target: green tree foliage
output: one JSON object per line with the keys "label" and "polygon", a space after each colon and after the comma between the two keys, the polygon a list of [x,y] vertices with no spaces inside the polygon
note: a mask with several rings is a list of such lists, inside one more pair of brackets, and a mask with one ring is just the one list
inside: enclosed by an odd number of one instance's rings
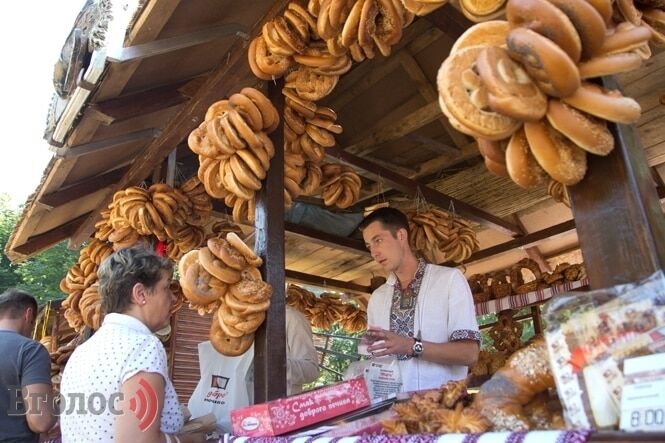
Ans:
{"label": "green tree foliage", "polygon": [[4,249],[10,234],[19,218],[21,209],[12,209],[9,204],[9,198],[5,195],[0,195],[0,244],[2,251],[0,258],[0,292],[10,287],[16,287],[27,290],[35,296],[40,303],[53,299],[63,298],[65,296],[59,289],[60,280],[64,277],[69,269],[78,260],[78,251],[67,250],[66,242],[62,242],[55,246],[21,263],[12,264],[4,253]]}
{"label": "green tree foliage", "polygon": [[310,389],[338,382],[342,377],[338,374],[343,374],[351,362],[358,360],[357,348],[359,340],[352,339],[363,335],[361,333],[349,334],[337,324],[334,324],[332,328],[328,330],[323,330],[314,328],[314,333],[322,333],[337,337],[329,337],[329,343],[327,349],[335,353],[326,353],[323,363],[324,368],[321,368],[319,379],[304,387]]}
{"label": "green tree foliage", "polygon": [[4,249],[12,230],[18,218],[18,211],[11,209],[9,205],[9,197],[5,194],[0,194],[0,244],[2,247],[2,252],[0,255],[0,291],[10,287],[16,287],[20,282],[20,277],[16,271],[16,267],[12,264],[4,253]]}

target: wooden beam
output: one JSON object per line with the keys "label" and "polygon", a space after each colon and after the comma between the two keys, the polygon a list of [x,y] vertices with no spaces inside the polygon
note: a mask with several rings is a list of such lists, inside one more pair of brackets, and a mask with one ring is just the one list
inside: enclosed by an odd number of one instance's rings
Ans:
{"label": "wooden beam", "polygon": [[122,48],[107,55],[107,59],[112,63],[122,63],[141,60],[147,58],[199,45],[234,35],[239,32],[246,33],[248,28],[238,23],[227,23],[204,29],[187,34],[127,47]]}
{"label": "wooden beam", "polygon": [[465,261],[466,265],[480,260],[507,252],[517,248],[531,246],[557,235],[565,234],[575,229],[575,220],[569,220],[536,232],[531,233],[477,252],[471,255],[469,259]]}
{"label": "wooden beam", "polygon": [[359,253],[362,255],[369,256],[369,253],[363,241],[345,237],[338,236],[298,225],[291,223],[285,223],[285,228],[288,233],[294,235],[313,241],[324,246],[345,250],[355,254]]}
{"label": "wooden beam", "polygon": [[427,15],[426,18],[429,22],[445,34],[453,41],[457,40],[466,30],[475,24],[469,20],[458,10],[450,3],[447,4]]}
{"label": "wooden beam", "polygon": [[148,140],[156,138],[161,134],[161,130],[154,128],[149,128],[102,140],[91,142],[69,147],[57,148],[55,154],[57,158],[66,159],[74,159],[78,157],[92,153],[98,153],[101,151],[122,145],[143,140]]}
{"label": "wooden beam", "polygon": [[344,291],[351,291],[368,294],[371,294],[372,291],[370,287],[361,285],[354,283],[317,276],[305,273],[287,269],[286,272],[286,276],[287,280],[317,286],[323,288],[327,288],[340,289]]}
{"label": "wooden beam", "polygon": [[[284,182],[283,119],[280,119],[279,126],[269,135],[275,147],[275,153],[262,188],[256,196],[255,244],[254,248],[257,254],[263,258],[262,273],[264,280],[272,286],[273,292],[265,321],[255,333],[254,354],[254,402],[259,403],[285,397],[287,393],[286,356],[285,311],[286,300],[285,293],[285,249],[284,212]],[[284,82],[282,78],[274,82],[268,82],[268,97],[282,116],[284,106],[284,97],[281,92]]]}
{"label": "wooden beam", "polygon": [[23,244],[13,249],[15,253],[27,256],[57,243],[69,237],[76,229],[91,213],[87,213],[44,233],[31,237]]}
{"label": "wooden beam", "polygon": [[[395,70],[399,65],[399,58],[392,56],[377,62],[366,61],[360,65],[358,70],[351,73],[343,79],[342,84],[347,83],[348,87],[338,92],[332,96],[332,107],[338,111],[342,110],[348,103]],[[416,54],[440,38],[442,34],[441,31],[435,28],[424,29],[424,21],[419,20],[406,29],[406,32],[420,32],[419,35],[404,47],[412,54]],[[398,54],[399,50],[393,52]]]}
{"label": "wooden beam", "polygon": [[92,117],[98,120],[105,125],[109,125],[114,123],[154,112],[181,104],[190,98],[181,93],[179,88],[187,84],[185,80],[176,84],[164,86],[140,92],[123,95],[119,97],[102,102],[93,104],[89,108]]}
{"label": "wooden beam", "polygon": [[[459,147],[451,146],[434,138],[424,136],[417,134],[407,134],[404,138],[408,140],[414,141],[420,145],[419,148],[421,147],[436,153],[438,154],[451,155],[455,155],[459,153],[460,149]],[[469,142],[465,142],[462,146],[466,146]]]}
{"label": "wooden beam", "polygon": [[38,199],[40,203],[53,208],[61,206],[65,204],[79,199],[92,194],[113,184],[122,178],[130,167],[127,165],[102,174],[97,176],[89,177],[63,189],[44,195]]}
{"label": "wooden beam", "polygon": [[[140,180],[149,173],[153,165],[161,160],[191,132],[202,120],[208,107],[220,97],[228,96],[231,91],[238,88],[245,80],[248,74],[246,42],[238,38],[232,45],[228,52],[229,56],[208,78],[206,82],[192,98],[183,107],[160,136],[135,160],[123,183],[134,183]],[[289,1],[285,0],[275,0],[266,12],[264,17],[256,21],[249,35],[257,35],[260,31],[262,24],[282,11]]]}
{"label": "wooden beam", "polygon": [[[397,56],[401,65],[405,70],[409,76],[414,82],[419,92],[427,102],[431,102],[438,101],[438,93],[435,88],[431,83],[413,55],[406,49],[398,52]],[[440,114],[439,120],[445,131],[450,137],[453,142],[458,148],[468,144],[469,138],[452,127],[446,115]]]}
{"label": "wooden beam", "polygon": [[[609,127],[615,139],[615,149],[605,157],[591,156],[588,160],[588,169],[584,180],[577,185],[569,188],[571,204],[578,226],[578,235],[590,284],[593,289],[605,288],[619,284],[635,282],[665,267],[665,222],[656,190],[636,129],[632,126],[609,123]],[[605,77],[602,82],[607,89],[619,89],[615,78]]]}
{"label": "wooden beam", "polygon": [[397,121],[374,131],[357,142],[345,147],[345,151],[362,156],[364,156],[379,149],[380,145],[386,142],[398,139],[434,121],[442,115],[438,100],[429,103],[409,114]]}
{"label": "wooden beam", "polygon": [[[416,179],[430,175],[439,173],[448,168],[453,167],[458,164],[476,157],[480,155],[475,142],[468,144],[459,150],[459,154],[451,158],[451,155],[442,155],[420,164],[415,174],[405,175],[411,179]],[[365,191],[363,199],[355,204],[354,207],[362,207],[371,204],[372,199],[391,190],[391,188],[387,187],[381,182],[377,182]]]}
{"label": "wooden beam", "polygon": [[428,202],[446,210],[452,204],[459,215],[463,216],[468,219],[512,236],[518,235],[520,231],[518,227],[502,219],[435,190],[422,183],[400,175],[387,168],[378,165],[364,158],[353,155],[337,147],[326,150],[329,155],[335,157],[351,165],[355,166],[375,175],[375,180],[384,180],[392,187],[414,198],[421,196]]}

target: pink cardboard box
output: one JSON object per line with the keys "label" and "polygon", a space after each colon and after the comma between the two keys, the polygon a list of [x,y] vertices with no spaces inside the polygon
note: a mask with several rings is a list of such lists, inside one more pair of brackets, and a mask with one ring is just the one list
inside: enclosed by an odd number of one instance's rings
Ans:
{"label": "pink cardboard box", "polygon": [[361,377],[282,399],[280,399],[235,410],[231,412],[231,419],[234,435],[239,436],[257,437],[279,435],[293,431],[369,406],[371,401],[364,379]]}

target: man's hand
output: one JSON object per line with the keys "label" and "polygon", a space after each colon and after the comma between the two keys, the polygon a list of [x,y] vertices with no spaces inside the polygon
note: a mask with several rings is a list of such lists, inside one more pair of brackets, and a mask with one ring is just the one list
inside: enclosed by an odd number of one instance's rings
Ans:
{"label": "man's hand", "polygon": [[372,353],[372,356],[379,357],[396,354],[402,354],[411,355],[414,339],[409,337],[402,336],[390,331],[378,328],[371,328],[365,333],[371,341],[372,339],[372,344],[367,347],[368,351]]}

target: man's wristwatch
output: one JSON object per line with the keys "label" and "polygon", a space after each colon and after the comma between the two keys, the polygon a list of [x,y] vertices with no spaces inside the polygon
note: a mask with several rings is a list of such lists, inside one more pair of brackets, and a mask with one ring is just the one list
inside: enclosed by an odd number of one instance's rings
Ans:
{"label": "man's wristwatch", "polygon": [[419,357],[422,353],[424,349],[423,344],[421,340],[417,338],[414,338],[414,343],[412,347],[412,356],[415,357]]}

